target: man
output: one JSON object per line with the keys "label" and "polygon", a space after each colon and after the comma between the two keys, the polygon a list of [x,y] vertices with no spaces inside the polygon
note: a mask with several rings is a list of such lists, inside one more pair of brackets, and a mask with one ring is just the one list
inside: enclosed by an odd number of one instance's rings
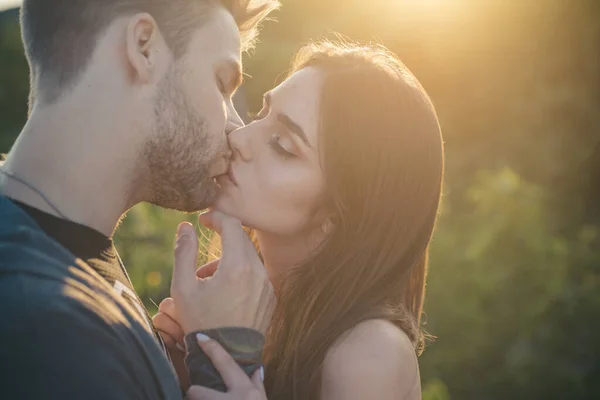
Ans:
{"label": "man", "polygon": [[[120,261],[111,238],[121,216],[133,206],[143,201],[186,212],[208,207],[219,193],[213,178],[227,171],[229,154],[225,135],[241,123],[230,98],[241,81],[240,52],[252,44],[258,22],[279,5],[275,0],[252,1],[242,0],[143,0],[65,1],[24,0],[21,13],[22,34],[31,72],[30,116],[0,171],[0,303],[5,307],[0,332],[0,379],[3,398],[17,399],[162,399],[181,398],[181,391],[157,334]],[[242,255],[222,260],[219,269],[229,284],[204,287],[200,295],[194,285],[174,285],[180,302],[198,305],[177,310],[190,331],[233,325],[256,329],[264,322],[247,320],[261,304],[248,304],[248,309],[219,313],[219,305],[238,292],[245,279],[269,284],[257,260],[245,260]],[[177,267],[173,282],[181,282],[193,266]],[[233,252],[241,226],[228,223]],[[195,298],[211,298],[211,309],[203,315]],[[211,370],[204,358],[189,360],[200,371]],[[190,371],[193,384],[203,384],[202,375]],[[239,272],[232,263],[249,265]]]}

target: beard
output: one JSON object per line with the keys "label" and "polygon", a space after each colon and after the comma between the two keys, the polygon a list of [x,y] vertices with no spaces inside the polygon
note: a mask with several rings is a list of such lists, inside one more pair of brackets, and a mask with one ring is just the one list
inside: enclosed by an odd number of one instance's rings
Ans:
{"label": "beard", "polygon": [[210,168],[222,149],[212,151],[210,127],[205,118],[190,103],[186,96],[176,70],[172,69],[163,82],[157,99],[154,113],[155,119],[155,130],[144,146],[142,156],[147,169],[142,173],[147,201],[161,207],[187,212],[194,212],[207,208],[215,202],[219,192],[219,188],[211,176]]}

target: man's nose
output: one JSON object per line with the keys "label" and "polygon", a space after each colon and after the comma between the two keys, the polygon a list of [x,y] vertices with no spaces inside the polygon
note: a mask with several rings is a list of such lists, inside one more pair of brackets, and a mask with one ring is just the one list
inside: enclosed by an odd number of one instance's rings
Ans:
{"label": "man's nose", "polygon": [[237,112],[231,101],[228,105],[227,116],[227,122],[225,132],[228,135],[233,131],[245,125],[243,121]]}

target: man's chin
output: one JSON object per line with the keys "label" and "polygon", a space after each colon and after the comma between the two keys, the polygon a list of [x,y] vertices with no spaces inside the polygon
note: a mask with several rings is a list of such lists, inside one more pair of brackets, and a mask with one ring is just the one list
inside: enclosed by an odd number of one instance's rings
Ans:
{"label": "man's chin", "polygon": [[[220,196],[221,189],[216,182],[210,180],[195,188],[179,188],[168,193],[162,193],[149,202],[160,207],[188,213],[193,213],[201,211],[216,205]],[[180,194],[185,192],[185,196]]]}
{"label": "man's chin", "polygon": [[216,183],[212,182],[208,184],[202,186],[202,191],[199,196],[191,196],[186,212],[192,212],[192,213],[204,210],[208,208],[214,207],[218,204],[218,200],[221,194],[221,188]]}

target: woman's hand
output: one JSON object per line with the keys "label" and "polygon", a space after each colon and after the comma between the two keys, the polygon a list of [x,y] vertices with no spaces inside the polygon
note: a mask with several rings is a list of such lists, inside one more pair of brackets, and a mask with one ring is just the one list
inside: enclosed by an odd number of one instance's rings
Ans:
{"label": "woman's hand", "polygon": [[184,342],[184,332],[178,322],[174,302],[172,298],[166,298],[160,303],[157,314],[152,319],[155,326],[164,341],[179,379],[182,389],[186,391],[189,387],[189,377],[184,360],[186,352]]}
{"label": "woman's hand", "polygon": [[197,331],[225,327],[245,327],[257,330],[264,334],[269,326],[276,301],[273,288],[261,259],[239,220],[217,211],[212,211],[199,217],[200,223],[218,233],[221,237],[222,258],[197,269],[198,239],[192,225],[188,223],[180,223],[175,251],[175,259],[171,289],[171,294],[177,306],[178,321],[185,334]]}
{"label": "woman's hand", "polygon": [[188,392],[186,398],[188,400],[267,400],[266,393],[263,385],[264,375],[263,366],[253,374],[252,378],[248,378],[245,372],[240,368],[232,357],[223,349],[219,343],[202,334],[197,334],[197,340],[199,345],[204,352],[211,360],[214,366],[221,376],[228,389],[227,393],[224,393],[200,386],[192,386]]}

